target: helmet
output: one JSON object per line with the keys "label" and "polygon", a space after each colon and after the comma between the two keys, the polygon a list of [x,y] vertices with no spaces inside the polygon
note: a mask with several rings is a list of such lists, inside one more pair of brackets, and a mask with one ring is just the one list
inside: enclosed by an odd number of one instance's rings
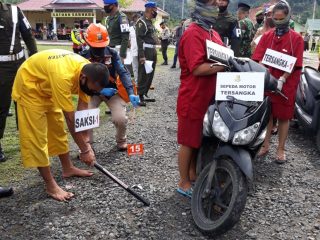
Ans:
{"label": "helmet", "polygon": [[87,29],[85,35],[84,33],[85,41],[92,47],[100,48],[108,46],[110,41],[108,33],[106,29],[103,25],[99,23],[97,24],[91,23]]}

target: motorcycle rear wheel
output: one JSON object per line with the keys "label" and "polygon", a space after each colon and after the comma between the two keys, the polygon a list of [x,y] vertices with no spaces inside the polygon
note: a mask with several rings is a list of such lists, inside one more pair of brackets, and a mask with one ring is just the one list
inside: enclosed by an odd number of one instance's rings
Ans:
{"label": "motorcycle rear wheel", "polygon": [[217,167],[212,182],[212,187],[210,193],[206,197],[204,193],[207,183],[207,179],[211,165],[211,163],[205,167],[198,178],[192,195],[191,206],[192,215],[195,223],[202,232],[209,235],[219,235],[229,230],[238,222],[245,207],[248,188],[246,178],[237,165],[230,159],[218,159]]}

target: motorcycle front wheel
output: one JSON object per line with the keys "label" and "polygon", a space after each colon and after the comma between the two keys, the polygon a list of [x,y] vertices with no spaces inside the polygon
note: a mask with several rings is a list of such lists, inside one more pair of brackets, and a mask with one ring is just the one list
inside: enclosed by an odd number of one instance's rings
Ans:
{"label": "motorcycle front wheel", "polygon": [[192,194],[191,207],[192,214],[194,221],[197,226],[203,233],[211,235],[219,235],[229,230],[238,222],[243,211],[244,210],[246,201],[248,188],[246,178],[237,165],[229,158],[217,160],[217,166],[212,181],[210,192],[205,192],[207,184],[207,180],[211,164],[207,165],[202,171],[199,176]]}

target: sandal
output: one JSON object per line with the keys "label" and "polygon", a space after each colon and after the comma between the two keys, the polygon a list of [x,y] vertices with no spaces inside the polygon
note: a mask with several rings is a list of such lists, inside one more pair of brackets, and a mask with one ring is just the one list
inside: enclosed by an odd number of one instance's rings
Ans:
{"label": "sandal", "polygon": [[284,153],[282,156],[278,155],[277,156],[275,160],[276,163],[279,164],[283,164],[287,161],[286,156]]}
{"label": "sandal", "polygon": [[183,190],[182,188],[178,187],[176,191],[183,196],[191,199],[192,195],[193,189],[192,187],[187,190]]}
{"label": "sandal", "polygon": [[260,150],[258,154],[258,157],[261,157],[267,155],[269,151],[269,148],[267,148],[263,145]]}

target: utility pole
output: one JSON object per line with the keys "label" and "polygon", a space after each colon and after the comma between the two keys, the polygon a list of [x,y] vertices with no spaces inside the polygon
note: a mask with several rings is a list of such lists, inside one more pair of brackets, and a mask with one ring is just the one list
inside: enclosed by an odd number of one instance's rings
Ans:
{"label": "utility pole", "polygon": [[185,3],[185,0],[182,0],[182,14],[180,15],[182,15],[181,19],[184,19],[184,9],[185,5],[184,7]]}
{"label": "utility pole", "polygon": [[316,0],[314,0],[313,13],[313,21],[315,18],[316,4]]}

